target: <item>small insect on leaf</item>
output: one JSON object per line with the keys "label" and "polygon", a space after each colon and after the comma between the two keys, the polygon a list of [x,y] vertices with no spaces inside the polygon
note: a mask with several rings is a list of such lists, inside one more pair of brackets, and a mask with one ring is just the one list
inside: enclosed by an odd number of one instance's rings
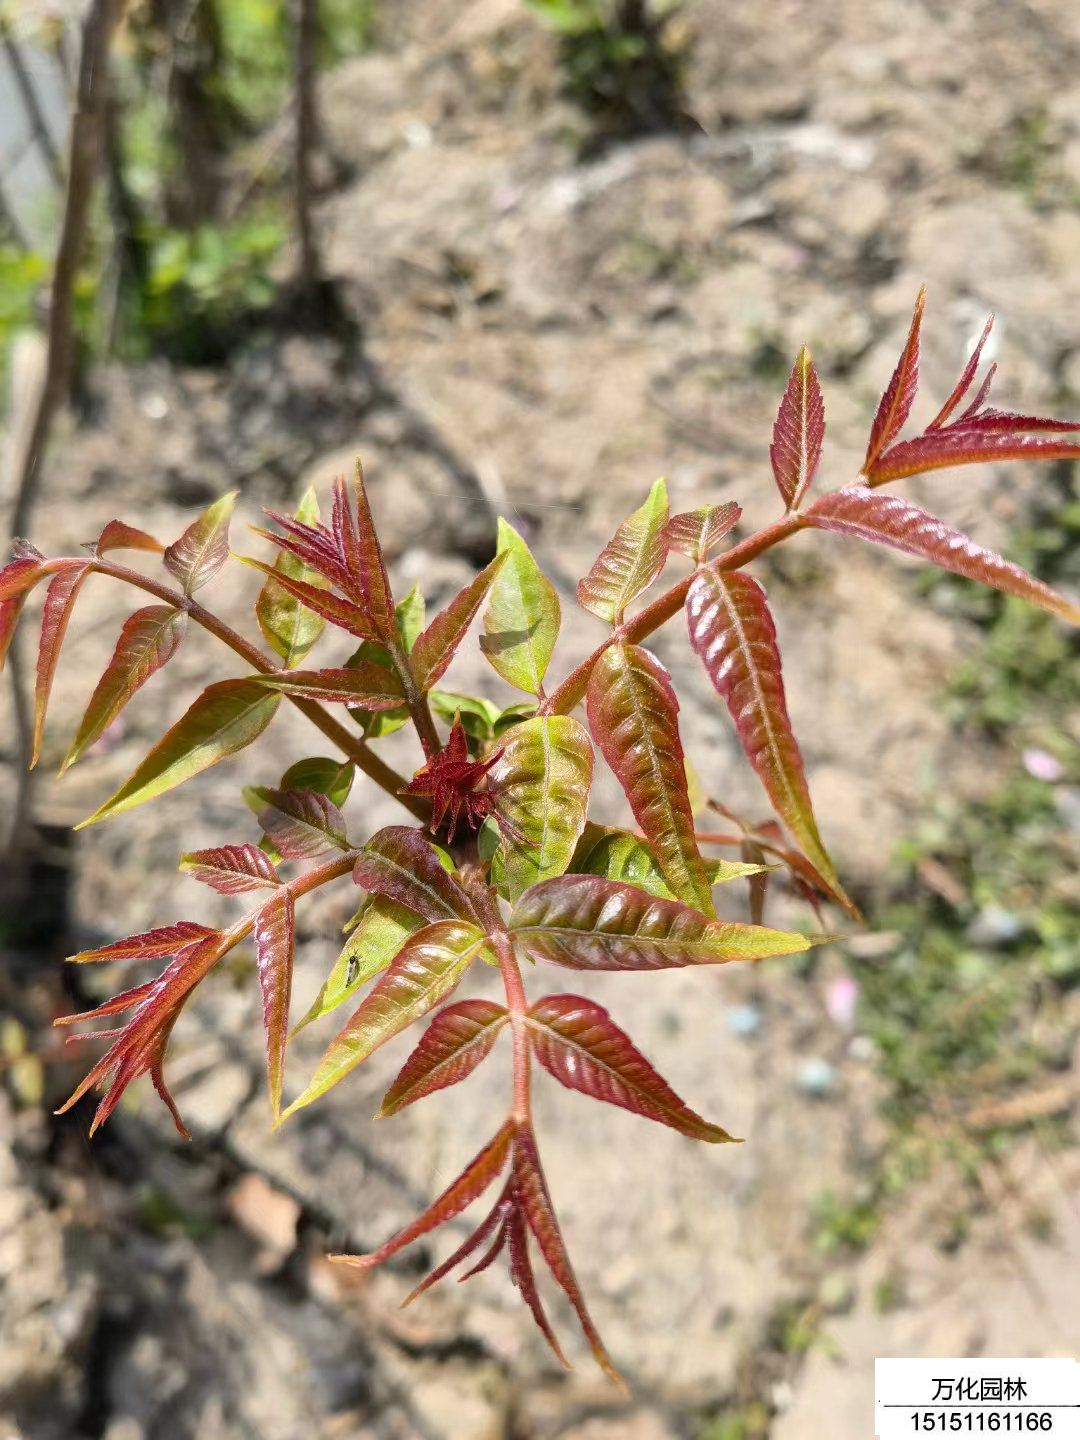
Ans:
{"label": "small insect on leaf", "polygon": [[618,779],[671,892],[709,917],[714,915],[709,878],[696,841],[678,721],[679,706],[668,673],[650,653],[637,645],[611,644],[593,670],[588,689],[587,706],[590,729],[607,762]]}
{"label": "small insect on leaf", "polygon": [[500,1031],[510,1018],[505,1007],[483,999],[472,999],[458,1002],[445,1008],[434,1017],[414,1051],[385,1095],[378,1113],[379,1117],[390,1116],[423,1097],[464,1080],[489,1054]]}
{"label": "small insect on leaf", "polygon": [[283,671],[251,676],[252,680],[280,693],[330,703],[345,703],[354,708],[373,711],[392,710],[400,706],[404,697],[400,682],[392,671],[372,662],[361,662],[353,666],[310,671],[302,670]]}
{"label": "small insect on leaf", "polygon": [[344,1003],[364,984],[386,968],[410,936],[426,924],[422,917],[391,900],[378,896],[371,896],[362,905],[355,923],[333,968],[308,1011],[295,1028],[294,1033],[335,1010]]}
{"label": "small insect on leaf", "polygon": [[587,610],[614,625],[622,622],[626,605],[651,584],[663,567],[666,557],[664,530],[668,517],[668,500],[665,480],[655,482],[645,503],[622,523],[577,588],[578,602]]}
{"label": "small insect on leaf", "polygon": [[[256,600],[256,616],[262,635],[287,668],[292,668],[306,656],[325,628],[325,618],[311,610],[273,578],[268,576]],[[283,549],[274,566],[275,571],[321,589],[329,584],[315,569],[306,565],[294,555]],[[313,488],[309,488],[302,498],[296,512],[295,520],[308,525],[317,525],[320,517],[318,502]]]}
{"label": "small insect on leaf", "polygon": [[869,474],[878,458],[904,426],[910,413],[918,386],[919,366],[920,332],[926,297],[925,285],[919,292],[907,340],[892,376],[879,404],[872,427],[863,469],[864,473]]}
{"label": "small insect on leaf", "polygon": [[163,564],[183,587],[184,593],[189,595],[212,580],[229,557],[229,525],[238,492],[231,492],[213,503],[179,538],[164,551]]}
{"label": "small insect on leaf", "polygon": [[819,465],[825,431],[824,407],[818,378],[808,349],[804,345],[794,364],[774,425],[770,458],[777,485],[789,511],[796,509],[809,488]]}
{"label": "small insect on leaf", "polygon": [[255,682],[244,680],[227,680],[210,685],[157,744],[113,796],[76,828],[81,828],[145,803],[251,744],[268,727],[282,699]]}
{"label": "small insect on leaf", "polygon": [[49,700],[61,650],[71,616],[82,585],[91,570],[90,562],[74,562],[54,575],[49,584],[45,599],[36,672],[33,737],[30,769],[38,762]]}
{"label": "small insect on leaf", "polygon": [[505,551],[499,554],[435,616],[416,640],[409,658],[418,687],[425,692],[436,684],[448,667],[460,643],[487,596],[493,582],[509,557]]}
{"label": "small insect on leaf", "polygon": [[732,1141],[733,1137],[720,1127],[702,1119],[679,1098],[600,1005],[577,995],[548,996],[531,1006],[527,1018],[531,1045],[541,1065],[565,1086],[669,1126],[688,1137],[713,1143]]}
{"label": "small insect on leaf", "polygon": [[145,531],[118,520],[112,520],[106,523],[93,547],[95,555],[101,556],[111,550],[123,549],[157,553],[163,553],[166,547],[162,543]]}
{"label": "small insect on leaf", "polygon": [[515,903],[511,918],[512,933],[519,948],[534,958],[581,970],[628,970],[641,971],[752,960],[805,951],[818,942],[799,934],[737,923],[711,920],[684,903],[656,898],[634,886],[593,876],[565,875],[534,886]]}
{"label": "small insect on leaf", "polygon": [[238,894],[265,888],[273,888],[280,884],[280,877],[273,863],[266,854],[251,844],[221,846],[188,853],[182,856],[179,869],[222,894]]}
{"label": "small insect on leaf", "polygon": [[498,521],[498,553],[506,555],[506,562],[494,579],[483,619],[484,633],[480,643],[482,651],[496,671],[508,684],[535,696],[542,695],[543,682],[560,627],[560,603],[555,589],[543,574],[524,540],[503,518]]}
{"label": "small insect on leaf", "polygon": [[267,787],[250,787],[248,796],[263,830],[283,857],[292,860],[312,859],[336,850],[347,850],[349,845],[344,818],[338,808],[329,797],[315,790],[284,790]]}
{"label": "small insect on leaf", "polygon": [[309,1085],[284,1113],[283,1119],[306,1106],[332,1088],[372,1052],[428,1012],[456,987],[472,960],[477,957],[487,940],[478,927],[455,920],[428,925],[409,938],[384,974],[324,1054]]}
{"label": "small insect on leaf", "polygon": [[853,485],[824,496],[805,512],[805,520],[813,526],[882,544],[919,558],[947,570],[1024,599],[1076,626],[1080,623],[1080,608],[1011,562],[986,549],[903,497],[879,492],[862,485]]}
{"label": "small insect on leaf", "polygon": [[741,507],[733,501],[716,506],[703,506],[693,511],[674,515],[668,521],[664,529],[664,539],[668,549],[685,555],[699,564],[705,561],[713,549],[724,539],[737,523],[742,513]]}
{"label": "small insect on leaf", "polygon": [[456,919],[473,923],[477,918],[472,903],[458,882],[444,867],[439,852],[415,829],[405,826],[389,826],[379,831],[367,842],[353,869],[354,883],[372,894],[381,896],[407,908],[430,922]]}
{"label": "small insect on leaf", "polygon": [[89,701],[74,740],[63,763],[61,773],[73,764],[104,732],[113,722],[140,688],[175,655],[186,633],[188,620],[186,612],[167,606],[155,605],[138,610],[124,622],[115,650]]}
{"label": "small insect on leaf", "polygon": [[817,829],[800,751],[789,719],[776,634],[763,587],[745,572],[723,572],[710,567],[694,576],[687,597],[686,612],[691,642],[716,690],[726,701],[743,748],[778,812],[837,901],[850,910],[853,906],[843,890]]}
{"label": "small insect on leaf", "polygon": [[264,904],[255,917],[253,932],[265,1030],[270,1101],[275,1120],[280,1116],[295,940],[294,902],[290,890],[282,887]]}

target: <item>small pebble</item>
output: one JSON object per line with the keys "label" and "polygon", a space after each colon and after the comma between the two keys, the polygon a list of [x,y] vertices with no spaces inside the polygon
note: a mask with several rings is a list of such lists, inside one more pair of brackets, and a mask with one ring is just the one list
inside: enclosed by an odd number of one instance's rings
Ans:
{"label": "small pebble", "polygon": [[826,1010],[835,1024],[848,1030],[853,1024],[859,997],[859,985],[850,974],[841,974],[830,981],[826,989],[825,1000]]}
{"label": "small pebble", "polygon": [[798,1076],[798,1086],[803,1093],[813,1098],[820,1099],[826,1098],[833,1094],[837,1085],[837,1072],[829,1062],[819,1057],[808,1059],[801,1067]]}
{"label": "small pebble", "polygon": [[760,1029],[762,1021],[762,1013],[758,1006],[748,1005],[729,1007],[725,1017],[728,1028],[734,1034],[743,1038],[749,1038],[756,1034]]}
{"label": "small pebble", "polygon": [[860,1034],[852,1037],[848,1047],[848,1054],[850,1058],[860,1063],[869,1063],[875,1058],[876,1048],[873,1041],[869,1036]]}
{"label": "small pebble", "polygon": [[1001,907],[992,905],[983,908],[970,923],[965,932],[965,937],[971,944],[993,949],[1006,948],[1016,942],[1023,932],[1023,924],[1019,917]]}

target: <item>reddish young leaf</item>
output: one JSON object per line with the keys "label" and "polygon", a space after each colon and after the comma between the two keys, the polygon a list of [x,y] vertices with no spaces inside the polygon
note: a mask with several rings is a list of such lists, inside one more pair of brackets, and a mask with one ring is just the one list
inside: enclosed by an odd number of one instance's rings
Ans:
{"label": "reddish young leaf", "polygon": [[458,1177],[443,1191],[426,1211],[378,1249],[368,1254],[355,1256],[332,1255],[331,1260],[366,1270],[391,1258],[402,1249],[458,1215],[487,1190],[505,1167],[514,1135],[514,1124],[508,1120],[494,1136],[469,1163]]}
{"label": "reddish young leaf", "polygon": [[212,504],[176,541],[165,549],[163,559],[164,565],[182,584],[185,594],[189,595],[211,581],[228,559],[229,551],[229,523],[235,503],[237,492],[231,492]]}
{"label": "reddish young leaf", "polygon": [[269,1094],[275,1120],[280,1117],[285,1052],[292,979],[295,938],[294,902],[290,891],[282,886],[258,912],[254,921],[253,932],[266,1038]]}
{"label": "reddish young leaf", "polygon": [[877,458],[901,430],[910,413],[918,386],[920,335],[921,323],[925,306],[926,290],[924,285],[919,292],[907,340],[892,376],[879,404],[872,427],[863,469],[868,474]]}
{"label": "reddish young leaf", "polygon": [[425,692],[437,683],[448,667],[457,648],[484,601],[496,577],[506,560],[508,552],[503,550],[437,614],[418,637],[409,656],[409,663],[419,688]]}
{"label": "reddish young leaf", "polygon": [[361,661],[347,668],[331,668],[313,671],[291,670],[251,676],[253,680],[282,693],[332,703],[344,703],[363,711],[382,711],[396,709],[402,705],[404,697],[400,682],[392,671],[374,662]]}
{"label": "reddish young leaf", "polygon": [[0,601],[0,673],[5,667],[8,653],[25,601],[24,595]]}
{"label": "reddish young leaf", "polygon": [[457,881],[444,867],[435,848],[427,842],[418,830],[405,826],[390,826],[378,831],[366,844],[353,869],[353,879],[358,886],[372,894],[381,895],[407,908],[432,923],[445,920],[477,921],[477,917],[470,899]]}
{"label": "reddish young leaf", "polygon": [[[891,447],[865,473],[874,487],[896,479],[940,469],[977,463],[1022,460],[1080,460],[1080,443],[1046,438],[1036,435],[1014,432],[1011,426],[1005,429],[994,428],[999,422],[991,418],[984,428],[972,420],[930,432]],[[1034,419],[1015,417],[1024,421],[1023,429],[1037,428]],[[1060,422],[1069,432],[1078,429],[1077,424]],[[1043,422],[1038,428],[1057,428],[1057,422]]]}
{"label": "reddish young leaf", "polygon": [[588,687],[587,708],[590,729],[609,766],[616,775],[672,893],[708,916],[714,915],[709,878],[694,836],[694,824],[678,724],[679,706],[667,672],[653,656],[641,647],[619,643],[610,645],[594,668]]}
{"label": "reddish young leaf", "polygon": [[0,603],[26,595],[40,579],[49,572],[43,557],[37,554],[16,557],[0,570]]}
{"label": "reddish young leaf", "polygon": [[33,738],[30,768],[37,766],[49,699],[60,653],[72,612],[82,585],[91,569],[90,562],[75,562],[56,573],[49,584],[44,605],[36,675]]}
{"label": "reddish young leaf", "polygon": [[317,586],[291,576],[251,557],[237,556],[243,563],[269,576],[279,588],[330,623],[362,639],[373,640],[377,638],[375,626],[366,610],[353,603]]}
{"label": "reddish young leaf", "polygon": [[[521,1294],[537,1325],[555,1356],[566,1370],[571,1368],[560,1346],[544,1310],[537,1288],[528,1249],[528,1231],[525,1208],[528,1201],[516,1180],[516,1170],[513,1191],[513,1202],[508,1211],[502,1233],[508,1243],[511,1281]],[[499,1251],[495,1250],[491,1257]]]}
{"label": "reddish young leaf", "polygon": [[209,685],[151,751],[117,792],[76,828],[82,828],[156,797],[249,745],[267,728],[282,699],[255,682],[244,680],[228,680]]}
{"label": "reddish young leaf", "polygon": [[154,553],[163,553],[166,548],[163,544],[145,531],[117,519],[107,522],[94,545],[94,553],[99,556],[116,549],[135,550]]}
{"label": "reddish young leaf", "polygon": [[1001,556],[982,547],[903,497],[877,492],[863,485],[852,485],[820,498],[805,514],[806,521],[815,527],[850,535],[892,547],[970,579],[975,580],[1028,601],[1074,625],[1080,624],[1080,608]]}
{"label": "reddish young leaf", "polygon": [[429,1094],[464,1080],[489,1054],[500,1030],[510,1018],[505,1007],[481,998],[458,1002],[445,1008],[434,1017],[414,1051],[383,1098],[378,1117],[387,1117]]}
{"label": "reddish young leaf", "polygon": [[391,641],[396,633],[393,600],[381,548],[368,502],[361,462],[357,460],[354,473],[353,494],[355,518],[344,478],[340,478],[335,484],[332,530],[347,561],[347,568],[355,579],[367,610],[381,639]]}
{"label": "reddish young leaf", "polygon": [[725,1130],[696,1114],[673,1091],[600,1005],[576,995],[548,996],[534,1004],[528,1012],[529,1035],[534,1052],[545,1069],[567,1087],[667,1125],[690,1138],[716,1143],[734,1139]]}
{"label": "reddish young leaf", "polygon": [[576,1313],[597,1362],[612,1379],[621,1384],[621,1379],[605,1349],[588,1312],[570,1262],[550,1197],[531,1128],[528,1124],[520,1124],[514,1129],[513,1178],[515,1198],[554,1278],[564,1291]]}
{"label": "reddish young leaf", "polygon": [[695,575],[687,595],[686,611],[691,643],[719,694],[726,700],[745,753],[762,781],[776,809],[835,898],[848,909],[852,908],[818,833],[800,753],[788,715],[776,634],[764,591],[757,581],[745,573],[707,569]]}
{"label": "reddish young leaf", "polygon": [[180,921],[168,926],[160,927],[119,940],[98,948],[80,952],[68,958],[71,963],[102,962],[174,956],[213,935],[214,931],[196,922]]}
{"label": "reddish young leaf", "polygon": [[736,502],[727,502],[717,506],[703,506],[693,511],[673,515],[664,527],[663,538],[668,549],[684,554],[698,564],[706,560],[710,552],[730,532],[741,517],[742,509]]}
{"label": "reddish young leaf", "polygon": [[61,774],[85,752],[117,717],[138,690],[175,655],[186,633],[188,620],[186,612],[166,606],[150,606],[136,611],[124,622],[116,648],[87,706],[74,740],[61,768]]}
{"label": "reddish young leaf", "polygon": [[967,394],[973,382],[981,360],[982,353],[994,323],[995,317],[992,313],[987,320],[981,335],[967,362],[955,387],[937,415],[927,428],[932,431],[938,429],[946,423]]}
{"label": "reddish young leaf", "polygon": [[578,602],[588,611],[613,624],[621,624],[626,605],[650,584],[662,569],[667,556],[663,532],[668,518],[668,502],[665,481],[657,480],[643,506],[624,521],[577,588]]}
{"label": "reddish young leaf", "polygon": [[796,509],[809,488],[819,465],[825,431],[824,407],[818,378],[808,349],[804,345],[795,362],[774,424],[770,458],[777,485],[789,511]]}
{"label": "reddish young leaf", "polygon": [[578,970],[647,970],[748,960],[806,951],[816,942],[804,936],[756,926],[706,919],[700,912],[680,902],[656,898],[635,886],[594,876],[568,875],[537,883],[512,907],[511,924],[514,941],[529,955]]}
{"label": "reddish young leaf", "polygon": [[[256,600],[256,618],[264,638],[287,669],[297,665],[307,654],[320,636],[325,626],[325,619],[309,609],[279,585],[275,579],[268,577]],[[299,560],[284,541],[272,536],[283,548],[274,566],[274,570],[321,589],[330,582],[322,578],[318,570]],[[314,489],[310,487],[301,499],[296,514],[296,524],[318,526],[320,512]]]}
{"label": "reddish young leaf", "polygon": [[[509,1182],[501,1193],[494,1207],[465,1241],[444,1261],[419,1282],[401,1303],[401,1308],[407,1307],[420,1295],[447,1276],[456,1266],[469,1257],[495,1232],[495,1241],[483,1258],[467,1272],[458,1278],[463,1281],[487,1268],[494,1260],[505,1246],[508,1217],[512,1208]],[[330,1257],[336,1259],[349,1261],[349,1257]]]}
{"label": "reddish young leaf", "polygon": [[285,1118],[321,1096],[384,1043],[431,1010],[456,987],[469,965],[485,944],[485,936],[476,926],[453,920],[429,925],[409,938],[387,970],[325,1052],[309,1085],[285,1112]]}
{"label": "reddish young leaf", "polygon": [[471,759],[460,711],[455,710],[454,720],[446,745],[427,760],[404,789],[403,794],[430,796],[432,801],[432,829],[438,831],[446,825],[451,843],[460,824],[474,830],[489,815],[497,816],[505,832],[520,838],[521,832],[500,802],[497,787],[483,782],[499,761],[503,753],[500,749],[485,760]]}
{"label": "reddish young leaf", "polygon": [[315,790],[283,790],[266,787],[252,787],[248,793],[257,805],[256,814],[262,828],[284,858],[292,860],[312,859],[337,849],[346,851],[349,847],[345,822],[340,810],[329,797]]}
{"label": "reddish young leaf", "polygon": [[179,868],[223,895],[238,894],[269,887],[273,888],[280,884],[280,877],[274,865],[267,855],[253,844],[219,846],[182,855]]}

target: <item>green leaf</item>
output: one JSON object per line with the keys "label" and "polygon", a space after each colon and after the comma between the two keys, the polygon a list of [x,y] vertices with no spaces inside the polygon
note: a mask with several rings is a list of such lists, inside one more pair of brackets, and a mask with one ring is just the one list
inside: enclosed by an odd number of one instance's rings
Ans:
{"label": "green leaf", "polygon": [[[286,590],[273,577],[267,577],[256,601],[256,615],[260,629],[265,639],[287,668],[294,666],[306,656],[325,628],[325,618],[312,611]],[[329,588],[329,582],[293,555],[282,549],[274,567],[275,571],[321,589]],[[309,488],[302,498],[296,512],[296,519],[306,524],[318,524],[320,512],[314,488]]]}
{"label": "green leaf", "polygon": [[484,601],[494,580],[504,565],[506,555],[499,554],[437,614],[417,638],[410,655],[410,664],[418,686],[425,692],[431,689],[446,671],[462,639]]}
{"label": "green leaf", "polygon": [[621,624],[626,605],[647,587],[663,568],[667,551],[663,533],[668,517],[668,502],[665,482],[661,479],[654,484],[645,503],[622,523],[577,589],[578,602],[593,614],[613,624]]}
{"label": "green leaf", "polygon": [[293,1034],[344,1004],[360,987],[387,967],[409,937],[424,926],[426,921],[409,910],[382,895],[367,898],[332,970],[308,1012],[295,1028]]}
{"label": "green leaf", "polygon": [[267,728],[282,699],[255,681],[228,680],[210,685],[150,752],[114,795],[76,828],[80,828],[143,804],[251,744]]}
{"label": "green leaf", "polygon": [[230,492],[216,501],[171,545],[166,548],[163,558],[164,565],[182,584],[185,594],[190,594],[212,580],[228,559],[229,551],[229,525],[238,492]]}
{"label": "green leaf", "polygon": [[282,791],[293,790],[313,790],[325,795],[339,807],[345,803],[351,791],[355,771],[351,761],[324,757],[310,757],[296,762],[284,772],[277,788]]}
{"label": "green leaf", "polygon": [[426,624],[426,603],[417,580],[403,599],[395,605],[395,621],[399,637],[406,653],[410,653]]}
{"label": "green leaf", "polygon": [[533,883],[565,872],[584,827],[593,767],[592,747],[584,727],[571,716],[537,716],[524,721],[506,733],[503,752],[491,774],[492,785],[499,793],[500,809],[530,844],[504,833],[500,854],[511,899],[515,899]]}
{"label": "green leaf", "polygon": [[[424,598],[417,582],[408,593],[395,607],[395,620],[399,638],[406,653],[411,651],[419,634],[424,629],[426,609]],[[408,723],[410,717],[407,705],[389,710],[373,711],[350,707],[349,713],[367,738],[374,739],[394,733]],[[377,641],[363,641],[347,662],[349,668],[368,662],[381,666],[397,678],[390,651]]]}
{"label": "green leaf", "polygon": [[[658,897],[668,899],[676,898],[665,882],[655,857],[646,842],[626,830],[600,826],[587,824],[569,867],[572,873],[596,875],[634,885]],[[766,866],[719,860],[705,860],[706,873],[712,885],[762,873]]]}
{"label": "green leaf", "polygon": [[484,698],[435,689],[429,692],[429,702],[434,712],[450,724],[460,713],[462,726],[470,738],[486,741],[494,737],[496,724],[500,718],[501,712],[499,706]]}
{"label": "green leaf", "polygon": [[409,938],[380,980],[324,1054],[308,1087],[286,1110],[282,1119],[311,1103],[332,1088],[372,1052],[430,1010],[456,987],[468,966],[487,942],[478,927],[455,920],[428,925]]}
{"label": "green leaf", "polygon": [[480,643],[482,651],[498,674],[508,683],[533,695],[541,695],[545,675],[560,627],[560,605],[556,590],[541,572],[524,539],[501,517],[498,522],[498,553],[506,553],[507,559],[492,585],[483,619],[484,633]]}

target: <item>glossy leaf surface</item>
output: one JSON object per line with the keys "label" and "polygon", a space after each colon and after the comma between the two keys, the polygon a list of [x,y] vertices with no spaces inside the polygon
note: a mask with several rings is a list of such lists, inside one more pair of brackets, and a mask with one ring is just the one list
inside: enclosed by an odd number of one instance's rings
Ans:
{"label": "glossy leaf surface", "polygon": [[333,968],[308,1011],[296,1027],[297,1031],[328,1014],[350,999],[359,988],[387,967],[410,936],[427,923],[414,912],[383,896],[371,896],[364,903]]}
{"label": "glossy leaf surface", "polygon": [[295,919],[293,896],[287,888],[280,888],[255,916],[253,932],[266,1042],[268,1081],[271,1106],[276,1119],[280,1114],[295,942]]}
{"label": "glossy leaf surface", "polygon": [[498,521],[498,553],[505,555],[505,563],[494,579],[483,619],[484,633],[480,643],[482,651],[498,674],[509,684],[534,696],[542,694],[543,682],[560,628],[560,603],[555,589],[541,571],[525,541],[503,518]]}
{"label": "glossy leaf surface", "polygon": [[71,963],[104,962],[173,956],[207,938],[214,933],[211,929],[195,922],[182,921],[156,928],[68,957]]}
{"label": "glossy leaf surface", "polygon": [[509,1017],[505,1007],[483,999],[470,999],[448,1006],[434,1017],[414,1051],[385,1095],[378,1113],[380,1117],[390,1116],[410,1104],[440,1089],[456,1084],[470,1075],[490,1052],[501,1028],[507,1023]]}
{"label": "glossy leaf surface", "polygon": [[920,291],[906,342],[889,383],[880,401],[873,423],[863,468],[865,474],[870,472],[879,456],[904,426],[912,408],[918,385],[921,323],[925,306],[926,291],[924,286]]}
{"label": "glossy leaf surface", "polygon": [[353,877],[356,884],[373,894],[382,896],[404,906],[430,922],[456,919],[472,922],[477,918],[470,900],[455,878],[448,873],[439,857],[439,852],[415,829],[404,826],[389,826],[379,831],[368,841],[354,867]]}
{"label": "glossy leaf surface", "polygon": [[[569,867],[572,873],[595,875],[637,886],[660,898],[676,899],[666,884],[655,857],[646,843],[629,831],[587,824]],[[735,879],[751,877],[761,873],[762,866],[757,864],[705,859],[705,871],[711,885],[727,883]]]}
{"label": "glossy leaf surface", "polygon": [[329,797],[319,791],[294,789],[284,790],[267,787],[250,787],[250,798],[255,806],[260,825],[283,857],[293,860],[312,859],[335,850],[345,850],[350,848],[342,813]]}
{"label": "glossy leaf surface", "polygon": [[344,703],[363,710],[391,710],[402,705],[403,693],[396,675],[378,664],[362,662],[354,666],[310,671],[294,670],[251,677],[268,688],[281,693],[331,703]]}
{"label": "glossy leaf surface", "polygon": [[94,546],[96,555],[103,555],[112,549],[134,550],[161,554],[166,549],[163,544],[145,531],[118,520],[110,520],[103,528]]}
{"label": "glossy leaf surface", "polygon": [[715,506],[703,506],[693,511],[676,514],[669,519],[664,530],[664,539],[668,549],[676,551],[699,563],[705,560],[711,552],[730,532],[741,517],[741,507],[733,501]]}
{"label": "glossy leaf surface", "polygon": [[212,580],[229,557],[229,527],[237,492],[231,492],[215,502],[186,529],[179,539],[164,550],[163,564],[181,584],[185,593],[189,595]]}
{"label": "glossy leaf surface", "polygon": [[644,505],[624,521],[577,588],[578,601],[584,608],[612,624],[621,623],[626,606],[654,580],[663,567],[666,556],[664,530],[668,517],[668,501],[665,481],[659,479],[653,486]]}
{"label": "glossy leaf surface", "polygon": [[[256,617],[263,636],[286,668],[292,668],[306,656],[325,628],[325,618],[311,610],[273,578],[268,576],[256,600]],[[321,578],[318,571],[308,566],[288,551],[282,550],[274,566],[274,571],[323,589],[329,582]],[[309,489],[301,499],[295,518],[304,524],[317,524],[320,517],[318,502],[313,489]]]}
{"label": "glossy leaf surface", "polygon": [[825,431],[824,407],[818,378],[808,349],[803,347],[794,364],[774,425],[770,458],[777,485],[788,509],[795,510],[809,488],[819,465]]}
{"label": "glossy leaf surface", "polygon": [[277,886],[281,880],[274,865],[267,855],[257,847],[249,844],[216,847],[188,853],[182,856],[179,869],[222,894],[238,894]]}
{"label": "glossy leaf surface", "polygon": [[499,554],[435,616],[416,640],[409,658],[413,674],[420,689],[426,691],[436,684],[448,667],[460,643],[487,596],[493,582],[508,558],[504,552]]}
{"label": "glossy leaf surface", "polygon": [[586,698],[590,729],[607,762],[618,779],[672,894],[710,916],[714,914],[709,880],[694,835],[694,825],[678,722],[679,707],[668,673],[652,655],[641,647],[617,643],[607,649],[593,671]]}
{"label": "glossy leaf surface", "polygon": [[90,572],[90,562],[76,562],[60,571],[50,580],[45,599],[36,672],[31,769],[38,762],[49,700],[61,650],[73,609],[82,585]]}

